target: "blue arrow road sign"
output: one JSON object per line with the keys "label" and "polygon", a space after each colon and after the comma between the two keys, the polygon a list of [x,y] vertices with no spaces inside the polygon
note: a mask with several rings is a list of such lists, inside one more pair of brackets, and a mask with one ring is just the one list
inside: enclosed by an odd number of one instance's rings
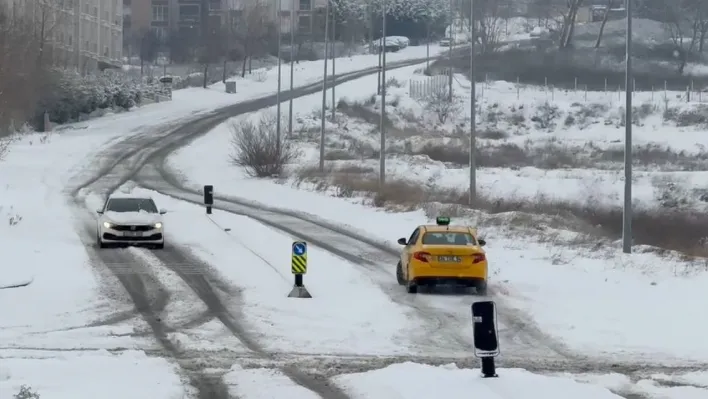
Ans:
{"label": "blue arrow road sign", "polygon": [[292,247],[293,253],[294,255],[301,256],[306,254],[307,250],[307,248],[306,243],[302,242],[295,242]]}

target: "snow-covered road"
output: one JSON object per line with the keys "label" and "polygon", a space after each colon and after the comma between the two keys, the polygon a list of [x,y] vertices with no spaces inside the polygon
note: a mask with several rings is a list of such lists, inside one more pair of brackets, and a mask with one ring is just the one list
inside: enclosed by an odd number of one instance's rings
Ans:
{"label": "snow-covered road", "polygon": [[[169,211],[165,222],[168,244],[164,251],[129,249],[98,251],[93,247],[92,212],[107,189],[140,190],[130,181],[137,172],[137,181],[156,184],[161,161],[175,148],[159,151],[173,140],[157,140],[166,124],[175,127],[208,110],[237,101],[215,93],[175,92],[175,101],[139,109],[127,114],[88,122],[49,136],[30,135],[17,144],[0,168],[3,183],[0,231],[1,275],[5,283],[31,281],[27,287],[0,291],[0,397],[11,397],[25,384],[45,398],[180,398],[211,394],[213,398],[415,398],[437,395],[458,399],[476,393],[487,398],[524,399],[556,397],[619,398],[609,390],[626,394],[674,394],[650,376],[631,375],[644,384],[610,384],[607,380],[573,375],[544,376],[523,370],[502,368],[498,380],[482,380],[477,369],[405,363],[406,358],[436,364],[458,362],[468,367],[477,363],[470,356],[469,297],[410,298],[399,290],[380,248],[404,233],[387,214],[366,215],[367,221],[378,220],[380,249],[330,229],[328,238],[295,222],[289,226],[282,217],[278,229],[257,222],[270,212],[249,208],[254,218],[218,210],[209,218],[198,205],[155,194],[156,200]],[[564,352],[520,314],[511,313],[504,334],[509,362],[527,360],[528,366],[544,372],[572,370],[571,363],[545,364],[544,349]],[[307,285],[315,297],[307,302],[285,298],[290,287],[289,250],[293,237],[310,236],[324,245],[312,245]],[[238,188],[259,200],[276,194],[292,200],[298,211],[311,212],[311,207],[295,201],[301,194],[294,190],[275,193],[270,187],[241,180]],[[334,215],[345,210],[321,200],[319,214],[339,223],[356,223]],[[681,393],[699,389],[702,373],[675,379],[685,386]],[[551,360],[576,361],[560,353],[550,353]],[[101,165],[91,164],[97,154],[108,154]],[[199,170],[195,161],[181,170],[190,178],[190,169]],[[405,214],[407,227],[421,220]],[[222,194],[229,185],[212,179]],[[204,154],[191,153],[191,159],[205,160]],[[158,164],[142,167],[153,155]],[[202,93],[204,101],[194,104],[196,93]],[[222,208],[237,206],[224,201]],[[182,190],[181,196],[196,198]]]}

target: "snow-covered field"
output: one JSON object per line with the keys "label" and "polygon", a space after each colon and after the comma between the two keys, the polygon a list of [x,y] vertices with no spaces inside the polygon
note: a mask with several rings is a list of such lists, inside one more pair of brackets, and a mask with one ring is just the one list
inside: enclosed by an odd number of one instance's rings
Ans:
{"label": "snow-covered field", "polygon": [[[521,369],[500,369],[500,379],[482,379],[478,370],[460,369],[452,365],[438,367],[413,363],[400,363],[378,370],[362,373],[342,375],[334,378],[335,383],[344,388],[352,399],[388,399],[392,398],[411,399],[426,397],[443,397],[451,399],[463,399],[471,397],[479,397],[493,399],[531,399],[572,397],[582,399],[618,399],[622,397],[612,393],[609,387],[625,389],[623,393],[650,395],[656,392],[658,396],[649,396],[658,399],[696,399],[705,397],[705,391],[694,388],[655,388],[648,379],[636,385],[615,376],[594,377],[550,376],[537,375]],[[235,365],[225,378],[233,394],[248,399],[318,399],[317,395],[294,384],[281,374],[271,369],[244,369]]]}
{"label": "snow-covered field", "polygon": [[[601,203],[608,206],[620,206],[623,187],[623,94],[598,92],[553,91],[501,82],[478,84],[478,167],[478,190],[486,197],[523,200],[542,197],[547,200]],[[427,92],[446,88],[445,78],[420,76],[421,67],[410,67],[386,73],[389,79],[387,114],[395,126],[389,130],[388,149],[397,153],[389,158],[387,171],[391,177],[411,179],[444,188],[465,190],[469,180],[465,154],[469,124],[469,83],[461,76],[456,77],[453,90],[459,99],[442,124],[426,97]],[[680,92],[637,93],[634,99],[639,126],[633,128],[635,149],[634,200],[639,206],[651,208],[672,199],[684,200],[678,206],[705,209],[706,175],[708,164],[702,124],[677,128],[675,120],[685,124],[692,116],[708,115],[708,106],[701,103],[685,103]],[[338,164],[353,163],[378,170],[377,160],[369,156],[378,146],[377,126],[340,114],[335,124],[328,121],[330,154],[345,153],[351,158]],[[297,138],[306,141],[304,162],[317,162],[321,95],[313,95],[299,100],[295,106]],[[376,77],[368,77],[337,87],[338,99],[376,113],[379,104],[371,89],[376,87]],[[456,146],[457,151],[445,159],[433,160],[414,155],[431,153],[434,148],[449,149]]]}
{"label": "snow-covered field", "polygon": [[[272,69],[239,84],[237,94],[223,94],[223,84],[213,85],[209,90],[187,89],[174,92],[172,101],[141,107],[125,113],[110,115],[84,122],[61,126],[49,134],[28,134],[15,138],[6,157],[0,164],[2,183],[0,187],[0,253],[4,254],[0,267],[0,287],[23,287],[0,289],[0,355],[2,359],[1,398],[24,383],[50,391],[64,379],[63,385],[70,397],[78,390],[77,383],[58,376],[55,381],[48,369],[57,368],[57,373],[68,372],[65,366],[75,361],[70,351],[101,350],[152,349],[155,345],[144,338],[129,336],[145,326],[129,322],[133,307],[116,308],[114,299],[125,299],[125,293],[116,285],[106,284],[106,270],[96,267],[84,246],[92,244],[82,242],[72,213],[67,207],[67,189],[79,182],[69,180],[84,166],[89,154],[98,152],[119,140],[165,125],[175,125],[219,107],[274,92],[277,84]],[[119,355],[97,352],[82,359],[75,367],[92,368],[91,363],[101,359],[109,365],[115,363],[117,369],[136,362],[129,353]],[[366,68],[377,63],[376,56],[337,59],[338,74]],[[298,65],[296,87],[318,79],[319,69],[306,66],[323,64],[304,62]],[[411,47],[391,57],[395,60],[424,57],[425,49]],[[39,378],[40,374],[27,371],[33,367],[46,367],[46,385]],[[105,377],[97,376],[98,380],[110,379],[123,373],[105,368]],[[168,393],[151,394],[145,389],[143,397],[174,397]],[[125,391],[116,392],[117,397],[142,397]],[[77,378],[88,373],[78,370]],[[230,345],[226,337],[217,338]],[[146,362],[145,367],[159,368]],[[433,46],[431,55],[437,51]]]}
{"label": "snow-covered field", "polygon": [[[192,394],[175,364],[157,357],[158,344],[145,333],[146,323],[135,317],[122,289],[90,256],[67,202],[67,189],[78,183],[69,179],[84,167],[89,156],[124,138],[164,124],[175,124],[211,109],[274,91],[272,70],[264,82],[243,83],[236,95],[221,94],[219,84],[210,90],[188,89],[175,92],[172,101],[65,127],[50,135],[30,134],[18,139],[0,167],[3,185],[0,189],[0,286],[21,285],[25,287],[0,290],[0,399],[14,396],[24,384],[46,399],[121,398],[187,398]],[[650,358],[659,361],[708,359],[708,350],[698,345],[708,330],[700,318],[706,274],[693,273],[691,279],[684,278],[684,264],[649,254],[615,257],[612,248],[592,254],[523,238],[508,239],[502,230],[486,229],[498,300],[531,314],[541,326],[579,352],[621,358]],[[169,245],[180,245],[214,268],[235,291],[224,303],[239,310],[264,350],[305,355],[403,354],[432,348],[409,330],[426,329],[409,309],[391,301],[380,284],[352,264],[316,248],[310,249],[311,269],[306,281],[314,297],[305,307],[284,298],[291,287],[288,253],[291,238],[244,217],[217,212],[207,219],[201,208],[156,195],[156,200],[170,212],[166,216]],[[500,380],[481,380],[478,370],[404,363],[373,371],[337,376],[332,380],[353,398],[418,398],[428,396],[510,398],[558,397],[617,398],[610,390],[673,398],[706,395],[705,375],[651,376],[637,384],[612,376],[543,376],[519,369],[499,369]],[[240,196],[274,206],[295,209],[350,226],[391,244],[427,218],[422,211],[391,214],[362,205],[360,198],[336,198],[274,182],[249,179],[228,164],[230,132],[222,126],[177,154],[171,161],[194,185],[214,184],[219,192]],[[222,376],[232,395],[248,399],[318,397],[275,369],[249,367],[236,363]],[[165,325],[180,325],[186,317],[204,310],[195,293],[148,250],[128,249],[149,266],[172,298],[162,313]],[[166,334],[179,342],[183,351],[247,352],[221,324],[214,321]],[[352,101],[370,99],[375,76],[339,86],[336,92]],[[311,113],[322,97],[315,95],[295,101],[299,131],[305,132],[316,120]],[[413,175],[426,168],[438,168],[442,176],[449,171],[439,164],[421,163],[407,168]],[[404,96],[405,85],[390,90],[401,106],[416,104]],[[349,71],[375,65],[374,56],[351,62]],[[299,86],[315,79],[318,71],[298,70]],[[388,74],[403,81],[420,66]],[[352,128],[361,122],[351,121],[348,130],[357,138],[367,135]],[[347,72],[347,62],[338,58],[338,71]],[[302,146],[306,157],[312,157],[312,144]],[[331,145],[341,147],[342,137],[334,137]],[[688,387],[669,387],[677,381]],[[90,196],[87,200],[93,206],[98,199]]]}
{"label": "snow-covered field", "polygon": [[[671,256],[661,256],[638,247],[634,255],[620,255],[616,246],[604,244],[580,249],[563,245],[573,237],[569,234],[551,234],[553,229],[542,227],[550,236],[540,243],[534,235],[509,235],[508,228],[481,226],[488,240],[494,287],[499,299],[524,312],[529,312],[543,329],[581,353],[622,357],[706,360],[708,353],[692,344],[708,332],[708,323],[691,315],[700,312],[708,278],[707,268],[703,262],[687,262]],[[331,222],[341,223],[395,246],[395,239],[409,235],[415,226],[430,219],[424,211],[389,213],[367,206],[372,200],[334,190],[315,190],[316,184],[296,184],[294,179],[266,180],[249,179],[240,169],[230,165],[231,134],[228,126],[221,126],[173,156],[169,163],[196,187],[212,183],[220,193],[253,200],[272,206],[302,211]],[[586,102],[584,93],[545,93],[526,87],[519,99],[513,85],[498,83],[480,86],[481,130],[496,122],[499,130],[510,133],[503,139],[480,139],[480,145],[499,146],[530,141],[529,145],[543,148],[548,143],[569,146],[590,142],[598,148],[612,147],[622,136],[625,130],[603,120],[617,116],[612,108],[590,119],[584,127],[565,125],[562,120],[576,108],[610,101],[608,97],[617,94],[589,93]],[[477,179],[482,193],[497,196],[560,196],[578,201],[605,201],[617,204],[619,186],[608,184],[622,172],[611,168],[547,170],[528,168],[482,168]],[[388,73],[390,78],[388,114],[393,122],[388,147],[421,148],[427,143],[441,144],[465,140],[454,128],[464,124],[469,103],[461,98],[459,116],[442,123],[424,110],[425,104],[410,98],[411,80],[427,79],[415,74],[416,66]],[[389,178],[408,179],[423,185],[464,188],[468,178],[463,167],[432,161],[427,157],[392,154],[387,160]],[[362,141],[375,150],[378,137],[375,126],[340,114],[336,123],[329,123],[328,151],[342,150],[354,155],[348,159],[329,163],[368,166],[378,171],[376,160],[356,152]],[[679,128],[661,120],[660,114],[647,117],[642,126],[635,127],[636,142],[640,144],[657,143],[677,146],[677,150],[694,151],[702,132],[693,127]],[[314,95],[298,100],[295,109],[304,162],[317,163],[318,107],[322,95]],[[375,76],[340,85],[336,93],[350,105],[358,101],[365,107],[377,103],[372,94],[377,82]],[[558,107],[558,125],[545,131],[534,126],[534,115],[547,104]],[[513,131],[514,118],[491,119],[484,116],[496,109],[513,114],[512,108],[522,116],[527,127]],[[639,179],[636,197],[652,206],[651,187],[643,188]],[[652,93],[637,93],[637,104],[651,101]],[[458,76],[456,89],[460,96],[464,95],[465,82]],[[205,153],[213,154],[208,160],[193,161]],[[647,167],[645,174],[653,179],[652,168]],[[656,323],[657,313],[667,322]],[[668,98],[675,99],[675,93],[666,93]],[[393,265],[381,265],[390,268],[393,280]],[[423,115],[412,119],[408,114]],[[307,137],[313,131],[314,141]]]}

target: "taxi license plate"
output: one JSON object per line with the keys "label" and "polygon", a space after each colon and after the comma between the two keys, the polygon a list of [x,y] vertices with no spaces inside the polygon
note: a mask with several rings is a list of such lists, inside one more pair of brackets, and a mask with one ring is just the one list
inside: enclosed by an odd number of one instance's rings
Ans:
{"label": "taxi license plate", "polygon": [[129,237],[141,237],[142,235],[142,233],[140,232],[124,232],[124,236]]}
{"label": "taxi license plate", "polygon": [[437,258],[439,262],[448,263],[460,263],[461,261],[461,257],[457,256],[438,256],[438,258]]}

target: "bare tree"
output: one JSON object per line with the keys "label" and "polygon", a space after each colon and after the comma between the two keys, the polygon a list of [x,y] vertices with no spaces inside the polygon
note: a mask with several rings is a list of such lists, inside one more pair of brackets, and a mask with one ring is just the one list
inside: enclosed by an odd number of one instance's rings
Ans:
{"label": "bare tree", "polygon": [[136,40],[139,49],[139,53],[141,72],[141,77],[144,72],[144,67],[146,63],[149,64],[153,63],[156,59],[161,45],[161,42],[155,32],[149,29],[145,29],[140,32]]}
{"label": "bare tree", "polygon": [[688,59],[688,55],[694,51],[701,36],[701,27],[703,23],[703,17],[701,12],[696,10],[701,8],[700,3],[704,0],[676,0],[674,1],[662,3],[663,12],[666,17],[664,24],[664,28],[669,34],[673,43],[678,66],[677,70],[679,74],[683,74]]}
{"label": "bare tree", "polygon": [[267,50],[269,41],[273,38],[275,27],[270,17],[268,3],[264,0],[256,0],[244,6],[241,12],[241,17],[237,24],[237,36],[243,47],[242,77],[245,77],[247,63],[255,56],[264,54]]}
{"label": "bare tree", "polygon": [[203,69],[203,88],[207,88],[209,82],[208,79],[210,65],[214,64],[224,59],[226,54],[225,47],[225,40],[226,32],[218,26],[210,29],[204,30],[203,36],[200,37],[199,55],[198,60]]}
{"label": "bare tree", "polygon": [[362,33],[366,31],[368,23],[367,3],[362,1],[342,0],[332,0],[332,6],[334,10],[334,17],[337,29],[337,35],[343,42],[347,43],[351,54],[351,50],[355,47],[356,43],[361,41],[364,37]]}
{"label": "bare tree", "polygon": [[698,32],[698,52],[703,53],[706,39],[708,34],[708,1],[702,0],[696,1],[695,13],[695,22],[694,27]]}
{"label": "bare tree", "polygon": [[503,5],[501,0],[477,0],[475,3],[475,18],[474,25],[470,19],[471,15],[470,10],[470,2],[461,2],[462,13],[468,22],[468,27],[471,31],[473,25],[476,33],[476,39],[480,46],[481,53],[489,53],[495,51],[498,46],[502,30],[502,17],[505,5]]}
{"label": "bare tree", "polygon": [[555,30],[559,28],[560,22],[558,18],[559,14],[558,10],[559,8],[559,4],[558,0],[529,0],[529,8],[530,16],[537,19],[537,26],[547,28],[551,30]]}
{"label": "bare tree", "polygon": [[567,48],[571,45],[574,33],[578,12],[583,4],[584,0],[567,0],[566,7],[561,7],[560,12],[562,22],[559,40],[559,48],[563,49]]}
{"label": "bare tree", "polygon": [[601,42],[605,27],[607,22],[609,18],[611,8],[613,4],[613,0],[607,0],[607,3],[599,31],[596,42],[594,47],[596,48],[596,49],[600,47]]}
{"label": "bare tree", "polygon": [[40,46],[32,16],[7,7],[0,3],[0,136],[10,134],[17,128],[34,117],[39,97],[39,88],[45,76],[38,62],[40,55]]}
{"label": "bare tree", "polygon": [[37,64],[41,69],[45,62],[48,45],[52,43],[67,21],[67,17],[63,10],[63,4],[48,0],[35,0],[32,11],[33,13],[35,38],[38,43],[38,49]]}

